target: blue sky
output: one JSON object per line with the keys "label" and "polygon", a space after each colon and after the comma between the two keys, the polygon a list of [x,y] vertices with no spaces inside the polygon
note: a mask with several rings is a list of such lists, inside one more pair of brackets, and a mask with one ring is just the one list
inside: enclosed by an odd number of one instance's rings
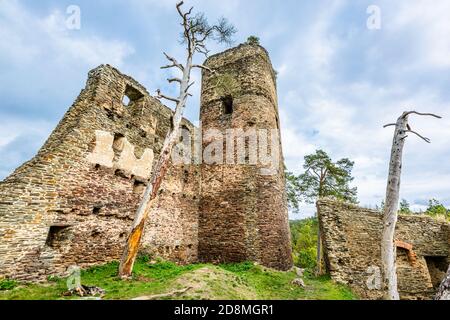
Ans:
{"label": "blue sky", "polygon": [[[285,157],[290,170],[300,174],[304,156],[321,147],[334,158],[348,157],[355,161],[355,184],[359,189],[361,205],[372,207],[380,203],[384,195],[393,129],[382,129],[383,124],[395,121],[402,112],[410,109],[438,113],[445,118],[439,121],[431,118],[412,117],[412,127],[432,139],[431,146],[414,137],[408,138],[404,161],[404,171],[401,196],[410,201],[415,209],[423,209],[429,198],[436,198],[450,205],[450,50],[450,1],[443,0],[353,1],[301,1],[231,0],[225,1],[187,0],[200,11],[204,11],[211,21],[225,15],[237,28],[236,43],[244,42],[249,35],[257,35],[270,53],[275,69],[279,72],[278,81],[279,99]],[[103,63],[109,63],[135,78],[153,92],[158,88],[170,93],[173,88],[166,84],[167,75],[158,68],[165,63],[162,50],[182,59],[184,49],[177,43],[179,32],[178,18],[174,7],[175,1],[135,0],[66,1],[62,0],[0,0],[0,180],[8,175],[19,165],[33,156],[57,124],[84,86],[88,71]],[[78,5],[81,10],[81,30],[68,30],[65,26],[68,5]],[[366,11],[369,5],[377,5],[381,10],[381,30],[368,30],[366,23],[369,16]],[[198,120],[199,86],[188,105],[187,116],[192,121]],[[304,205],[303,214],[310,214],[313,209]],[[212,52],[220,51],[221,47],[211,45]]]}

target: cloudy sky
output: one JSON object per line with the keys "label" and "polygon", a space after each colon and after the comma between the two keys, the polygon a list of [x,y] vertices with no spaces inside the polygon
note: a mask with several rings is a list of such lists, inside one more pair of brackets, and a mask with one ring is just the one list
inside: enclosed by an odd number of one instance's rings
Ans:
{"label": "cloudy sky", "polygon": [[[304,156],[322,147],[335,159],[347,157],[355,161],[355,184],[359,190],[359,198],[362,205],[372,207],[381,202],[384,194],[393,129],[382,129],[383,124],[394,122],[403,111],[413,109],[441,114],[444,120],[412,116],[412,127],[432,139],[431,146],[412,136],[408,139],[404,161],[404,172],[401,196],[410,201],[415,209],[423,209],[429,198],[436,198],[450,206],[450,36],[450,0],[349,1],[329,0],[306,1],[230,0],[224,1],[186,0],[213,20],[225,15],[237,28],[236,43],[244,42],[249,35],[257,35],[269,51],[278,76],[279,99],[285,156],[289,170],[301,173]],[[180,30],[173,0],[101,0],[97,1],[55,0],[0,0],[0,179],[5,178],[19,165],[33,156],[54,128],[84,86],[88,71],[103,63],[109,63],[135,78],[153,92],[158,88],[168,91],[173,90],[165,83],[166,75],[158,68],[165,63],[161,52],[165,51],[181,58],[184,50],[177,42]],[[81,30],[71,30],[66,27],[67,7],[77,5],[81,10]],[[381,13],[381,29],[369,29],[367,7],[377,5]],[[189,104],[187,116],[193,123],[198,119],[199,103],[198,86]],[[311,214],[313,208],[304,206],[302,215]],[[222,49],[212,44],[213,52]]]}

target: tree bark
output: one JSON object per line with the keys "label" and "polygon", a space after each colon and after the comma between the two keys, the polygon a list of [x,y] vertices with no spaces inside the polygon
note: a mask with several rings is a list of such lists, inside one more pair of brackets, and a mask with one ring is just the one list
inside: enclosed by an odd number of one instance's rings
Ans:
{"label": "tree bark", "polygon": [[381,255],[385,294],[385,300],[400,300],[397,284],[396,261],[396,249],[394,241],[395,230],[398,218],[398,212],[400,193],[400,188],[403,150],[405,142],[408,123],[407,116],[402,115],[397,121],[396,126],[391,154],[389,173],[387,187],[385,205],[383,219],[383,226],[381,246]]}
{"label": "tree bark", "polygon": [[446,276],[442,282],[442,283],[435,298],[435,300],[441,300],[450,301],[450,265],[447,273]]}
{"label": "tree bark", "polygon": [[[173,147],[177,143],[180,132],[180,127],[187,99],[189,95],[188,91],[190,79],[190,74],[193,66],[192,61],[193,50],[189,47],[187,61],[185,67],[177,66],[183,70],[183,77],[180,84],[180,94],[178,99],[170,99],[178,102],[175,111],[173,119],[173,129],[166,138],[156,166],[153,172],[151,180],[146,189],[144,196],[136,214],[132,229],[127,241],[119,267],[119,277],[123,278],[127,278],[131,277],[133,268],[138,252],[146,222],[149,212],[153,202],[156,198],[168,168]],[[174,61],[174,66],[178,65]],[[160,96],[167,99],[165,96]]]}
{"label": "tree bark", "polygon": [[400,195],[400,188],[402,165],[403,152],[405,141],[407,137],[407,133],[412,133],[418,136],[426,142],[430,144],[430,139],[424,137],[412,130],[408,122],[409,115],[413,114],[423,116],[431,116],[439,119],[442,117],[428,113],[421,113],[414,111],[404,112],[395,124],[389,124],[384,127],[395,126],[395,131],[391,155],[386,195],[385,206],[383,214],[383,226],[381,246],[381,254],[383,277],[383,287],[386,292],[384,297],[388,300],[400,300],[397,284],[396,261],[396,247],[394,241],[395,230],[398,218],[398,214]]}

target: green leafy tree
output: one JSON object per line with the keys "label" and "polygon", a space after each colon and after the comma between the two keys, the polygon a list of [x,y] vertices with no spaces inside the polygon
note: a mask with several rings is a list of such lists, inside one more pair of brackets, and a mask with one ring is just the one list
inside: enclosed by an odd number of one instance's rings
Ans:
{"label": "green leafy tree", "polygon": [[289,209],[295,213],[299,213],[299,208],[301,201],[301,197],[299,192],[300,186],[298,177],[296,177],[293,173],[286,171],[286,190],[288,202]]}
{"label": "green leafy tree", "polygon": [[402,201],[400,203],[400,207],[399,212],[402,214],[411,214],[412,212],[410,208],[410,205],[408,201],[404,199],[402,199]]}
{"label": "green leafy tree", "polygon": [[[333,162],[329,155],[324,150],[317,150],[315,154],[307,155],[305,158],[304,168],[305,172],[297,177],[290,173],[287,173],[287,188],[289,207],[298,210],[300,200],[309,203],[314,203],[319,198],[330,196],[352,203],[357,203],[357,189],[350,186],[350,184],[353,180],[351,173],[355,163],[346,158]],[[320,228],[318,228],[316,255],[317,259],[316,263],[318,275],[322,274],[323,261],[322,254],[322,244]]]}
{"label": "green leafy tree", "polygon": [[253,36],[248,37],[247,42],[247,44],[254,45],[260,45],[260,38],[256,36],[252,35]]}
{"label": "green leafy tree", "polygon": [[290,223],[292,239],[292,247],[294,260],[294,264],[299,267],[308,269],[309,270],[314,270],[317,264],[316,260],[317,258],[317,252],[316,248],[318,232],[318,222],[316,218],[309,218],[304,220],[294,221]]}
{"label": "green leafy tree", "polygon": [[308,203],[313,203],[319,198],[331,196],[351,203],[358,203],[357,198],[357,188],[353,188],[349,185],[354,179],[351,174],[355,163],[346,158],[333,162],[326,152],[322,150],[317,150],[315,154],[305,156],[304,166],[305,172],[298,177],[298,191],[304,201]]}
{"label": "green leafy tree", "polygon": [[429,201],[429,205],[425,213],[426,214],[432,217],[443,217],[447,219],[450,219],[450,210],[449,210],[441,203],[437,200],[433,199]]}

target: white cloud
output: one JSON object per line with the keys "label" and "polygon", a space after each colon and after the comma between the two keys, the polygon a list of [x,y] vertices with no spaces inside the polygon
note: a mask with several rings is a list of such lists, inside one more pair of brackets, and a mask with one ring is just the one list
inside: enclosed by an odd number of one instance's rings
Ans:
{"label": "white cloud", "polygon": [[[445,0],[425,1],[380,1],[383,23],[380,31],[368,31],[365,24],[366,12],[350,1],[321,1],[307,5],[292,1],[277,6],[269,1],[216,1],[197,0],[186,2],[186,7],[192,4],[196,9],[206,12],[211,21],[223,14],[236,24],[244,40],[250,34],[260,35],[263,44],[270,48],[271,56],[279,73],[279,95],[283,145],[286,161],[290,170],[300,174],[304,156],[319,148],[326,150],[335,160],[346,156],[355,161],[354,176],[362,206],[376,206],[384,196],[393,130],[381,128],[386,123],[394,121],[407,108],[444,115],[444,120],[411,117],[413,128],[432,139],[432,144],[427,144],[413,136],[409,137],[405,149],[402,197],[414,203],[433,197],[449,201],[450,181],[450,167],[445,160],[449,158],[450,114],[448,70],[450,66],[450,20],[447,16],[450,11],[450,2]],[[64,28],[65,11],[53,11],[43,16],[36,15],[15,0],[0,1],[0,65],[5,65],[4,78],[0,77],[0,94],[6,92],[4,83],[10,85],[8,94],[15,96],[22,94],[21,86],[25,84],[37,95],[42,93],[33,85],[36,79],[40,81],[39,85],[51,87],[62,75],[78,89],[80,74],[84,77],[88,69],[102,63],[112,63],[144,83],[152,92],[159,87],[170,95],[175,88],[166,84],[158,67],[166,62],[160,52],[164,50],[180,59],[184,56],[183,48],[173,40],[179,32],[174,0],[131,0],[128,4],[137,19],[160,16],[158,21],[148,22],[148,29],[137,30],[138,37],[123,39],[102,37],[82,23],[82,31],[70,31]],[[135,51],[129,39],[148,39],[158,46],[157,50],[142,54],[144,65],[130,62],[129,58]],[[19,136],[35,134],[25,129],[31,124],[25,118],[16,134],[14,128],[1,126],[0,150]],[[197,82],[194,98],[190,100],[189,110],[198,110],[200,80],[197,72],[193,77]],[[314,213],[314,206],[307,205],[302,208],[304,213]],[[197,118],[196,112],[190,111],[192,120]],[[170,18],[171,23],[166,25],[164,21]],[[66,97],[70,104],[74,97]]]}
{"label": "white cloud", "polygon": [[419,51],[424,58],[421,64],[425,64],[429,67],[438,68],[450,68],[450,43],[448,35],[450,34],[450,21],[449,17],[450,7],[450,2],[446,0],[435,0],[431,1],[423,0],[417,0],[413,2],[409,1],[404,1],[400,2],[396,5],[392,6],[390,1],[384,5],[386,7],[385,12],[391,8],[395,9],[387,12],[389,19],[386,23],[387,30],[393,32],[414,32],[415,38],[415,49]]}
{"label": "white cloud", "polygon": [[112,39],[103,39],[97,36],[66,28],[66,20],[67,16],[60,11],[56,10],[44,17],[39,17],[31,13],[17,1],[0,1],[0,10],[2,19],[0,19],[0,56],[0,60],[19,65],[27,65],[34,64],[45,56],[47,60],[51,59],[61,65],[68,64],[86,65],[93,66],[107,62],[118,66],[122,65],[125,58],[134,53],[133,47],[123,41]]}
{"label": "white cloud", "polygon": [[[348,9],[345,2],[324,9],[305,32],[296,35],[295,39],[285,47],[279,75],[282,89],[288,88],[287,93],[280,93],[281,106],[285,108],[280,118],[287,118],[284,130],[284,143],[289,165],[296,169],[301,168],[303,152],[298,152],[297,157],[290,149],[294,139],[300,142],[299,149],[313,150],[320,148],[325,150],[335,159],[348,157],[355,162],[354,172],[355,180],[353,184],[358,187],[361,205],[374,207],[384,198],[393,130],[381,128],[386,123],[395,122],[402,112],[411,109],[427,112],[435,112],[447,117],[440,120],[411,117],[411,123],[415,129],[434,140],[430,146],[413,136],[409,137],[405,149],[403,182],[401,192],[403,197],[413,202],[417,199],[437,197],[442,200],[447,199],[446,193],[450,188],[450,179],[441,178],[450,174],[450,167],[440,159],[447,159],[450,155],[448,140],[450,125],[448,101],[443,102],[439,89],[426,82],[421,82],[419,88],[414,88],[418,70],[436,69],[444,73],[450,59],[450,41],[444,34],[449,34],[450,22],[447,17],[450,7],[450,3],[441,1],[436,5],[423,1],[413,2],[405,1],[398,5],[387,2],[382,5],[383,29],[376,34],[377,42],[366,42],[364,26],[358,31],[348,28],[337,34],[336,26],[345,22],[338,20],[339,13]],[[414,32],[414,39],[409,48],[396,47],[395,38]],[[361,59],[368,62],[362,65],[362,69],[338,69],[340,62],[351,64],[351,59]],[[306,205],[303,209],[313,213],[315,208]],[[416,50],[412,56],[407,55],[402,59],[403,53]],[[356,72],[364,74],[363,81]],[[353,36],[349,37],[342,36],[346,32]],[[341,75],[342,70],[351,73]],[[384,78],[389,82],[380,82]]]}

